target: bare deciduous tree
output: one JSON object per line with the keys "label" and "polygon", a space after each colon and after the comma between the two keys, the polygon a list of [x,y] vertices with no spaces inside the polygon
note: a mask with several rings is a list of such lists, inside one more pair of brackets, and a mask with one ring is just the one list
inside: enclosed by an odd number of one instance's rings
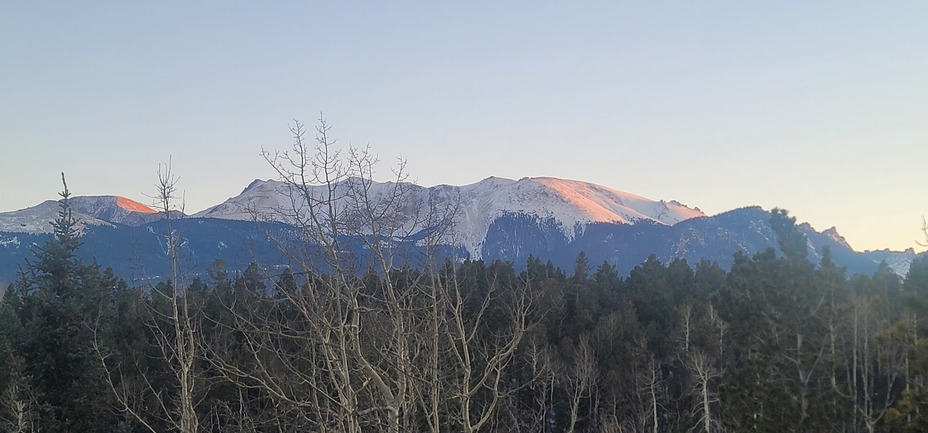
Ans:
{"label": "bare deciduous tree", "polygon": [[[241,387],[264,392],[277,408],[290,408],[287,416],[301,420],[309,431],[358,432],[373,427],[390,432],[451,429],[472,432],[484,430],[494,423],[512,389],[503,381],[525,333],[532,323],[532,305],[526,282],[510,285],[491,279],[484,292],[462,288],[453,264],[438,265],[433,254],[435,245],[448,238],[457,207],[453,204],[439,207],[440,200],[422,196],[407,180],[405,161],[399,160],[388,183],[374,182],[378,158],[367,148],[350,148],[343,154],[336,148],[329,124],[321,118],[315,130],[315,144],[307,143],[304,125],[296,121],[290,129],[295,141],[287,152],[263,152],[264,158],[276,170],[288,201],[272,211],[298,229],[300,243],[281,238],[272,238],[293,263],[299,282],[274,285],[273,294],[256,315],[254,308],[240,308],[233,300],[224,306],[233,319],[218,340],[206,345],[209,361],[225,378]],[[506,316],[507,327],[493,328],[487,316],[490,311]],[[411,269],[408,255],[414,243],[422,270]]]}
{"label": "bare deciduous tree", "polygon": [[23,380],[22,373],[23,360],[13,355],[11,364],[7,366],[12,373],[10,382],[0,397],[0,430],[13,433],[23,433],[36,431],[35,418],[37,414],[35,410],[36,400],[27,380]]}
{"label": "bare deciduous tree", "polygon": [[[594,397],[598,384],[599,371],[597,367],[595,354],[587,338],[583,337],[578,343],[575,351],[575,355],[572,364],[565,373],[565,385],[570,397],[569,423],[566,432],[574,433],[578,422],[597,412],[597,405]],[[585,399],[588,403],[585,414],[581,416],[581,407]]]}
{"label": "bare deciduous tree", "polygon": [[676,340],[680,347],[678,355],[684,371],[689,376],[687,394],[693,399],[692,415],[693,423],[689,431],[708,433],[722,432],[722,423],[718,412],[719,396],[717,388],[722,373],[719,361],[728,325],[719,317],[717,312],[711,304],[706,305],[705,310],[695,309],[691,304],[683,304],[678,310],[679,327]]}
{"label": "bare deciduous tree", "polygon": [[[146,324],[153,337],[160,355],[160,359],[173,382],[171,389],[177,389],[172,395],[165,395],[163,391],[154,385],[147,369],[139,363],[135,365],[113,365],[110,361],[111,356],[110,349],[101,346],[99,338],[95,338],[94,345],[105,372],[105,379],[117,401],[124,411],[150,431],[157,432],[157,423],[163,423],[179,433],[194,433],[199,431],[199,420],[196,410],[197,376],[196,361],[201,358],[195,321],[181,270],[180,249],[182,238],[174,220],[174,215],[183,210],[183,204],[178,205],[177,177],[173,173],[169,162],[159,167],[154,201],[166,224],[166,231],[164,235],[165,251],[170,262],[170,281],[159,284],[151,283],[148,288],[152,301],[148,309],[149,316]],[[147,399],[154,400],[153,404],[143,403]],[[137,380],[129,380],[130,376]]]}
{"label": "bare deciduous tree", "polygon": [[[492,275],[485,293],[464,293],[457,277],[448,278],[448,320],[444,328],[444,337],[450,344],[449,356],[451,361],[447,375],[449,381],[447,398],[454,399],[458,406],[453,419],[462,431],[469,433],[479,431],[493,422],[502,401],[511,391],[502,381],[526,332],[532,325],[532,301],[524,284],[518,284],[514,287],[504,287],[496,275]],[[505,328],[493,331],[493,336],[488,337],[480,334],[487,332],[488,313],[491,307],[502,310],[507,319]],[[466,311],[467,304],[477,305],[474,311]]]}

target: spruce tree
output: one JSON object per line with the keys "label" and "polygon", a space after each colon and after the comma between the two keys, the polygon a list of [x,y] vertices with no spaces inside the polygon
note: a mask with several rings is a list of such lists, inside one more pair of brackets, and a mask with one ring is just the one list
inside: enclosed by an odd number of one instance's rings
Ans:
{"label": "spruce tree", "polygon": [[17,313],[23,331],[15,345],[15,349],[24,361],[24,376],[34,394],[36,427],[38,431],[56,432],[101,431],[108,416],[106,401],[100,380],[100,370],[92,349],[93,334],[89,325],[104,303],[103,287],[107,284],[96,265],[83,265],[76,256],[79,243],[76,220],[72,214],[69,201],[70,195],[62,173],[64,189],[60,194],[60,211],[53,224],[53,233],[45,244],[37,249],[34,262],[29,263],[14,291]]}

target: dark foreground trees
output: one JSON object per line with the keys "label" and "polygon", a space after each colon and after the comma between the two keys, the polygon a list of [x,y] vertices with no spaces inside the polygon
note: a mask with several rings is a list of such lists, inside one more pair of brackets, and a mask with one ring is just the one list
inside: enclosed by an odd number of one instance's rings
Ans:
{"label": "dark foreground trees", "polygon": [[80,244],[75,220],[69,206],[70,195],[66,183],[61,195],[59,216],[53,223],[53,234],[43,246],[37,248],[34,261],[28,264],[20,280],[7,289],[0,312],[0,351],[5,366],[0,383],[3,388],[0,421],[6,431],[46,431],[50,432],[99,431],[113,423],[107,394],[99,380],[101,368],[92,351],[91,321],[109,313],[107,306],[110,290],[124,284],[107,272],[102,272],[98,266],[85,264],[76,259],[75,252]]}

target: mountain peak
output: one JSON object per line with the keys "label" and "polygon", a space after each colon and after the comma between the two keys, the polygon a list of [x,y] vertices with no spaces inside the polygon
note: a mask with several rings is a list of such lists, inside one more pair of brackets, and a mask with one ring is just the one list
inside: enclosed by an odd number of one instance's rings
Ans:
{"label": "mountain peak", "polygon": [[676,201],[656,201],[623,191],[583,181],[570,180],[548,177],[538,177],[531,180],[554,192],[563,200],[571,205],[581,212],[592,222],[616,222],[629,224],[641,220],[650,220],[667,225],[672,225],[683,220],[696,217],[705,216],[701,211],[687,207]]}
{"label": "mountain peak", "polygon": [[260,186],[264,184],[272,182],[272,180],[269,180],[255,179],[242,191],[241,195],[248,191],[252,189]]}
{"label": "mountain peak", "polygon": [[842,235],[839,234],[836,227],[832,226],[832,227],[823,231],[822,234],[826,236],[832,240],[836,243],[847,248],[853,251],[853,249]]}
{"label": "mountain peak", "polygon": [[105,195],[107,196],[79,196],[71,198],[71,207],[75,211],[109,223],[135,226],[160,218],[159,212],[148,206],[123,196]]}

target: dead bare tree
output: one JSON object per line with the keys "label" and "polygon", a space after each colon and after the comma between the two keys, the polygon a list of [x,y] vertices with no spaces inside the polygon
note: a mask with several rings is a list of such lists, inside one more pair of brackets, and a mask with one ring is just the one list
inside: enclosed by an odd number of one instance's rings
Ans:
{"label": "dead bare tree", "polygon": [[553,413],[554,393],[558,379],[561,374],[550,347],[542,343],[540,336],[536,335],[527,340],[522,354],[529,374],[533,379],[524,390],[526,397],[524,401],[516,398],[507,400],[508,405],[507,410],[512,418],[512,432],[546,432],[550,430],[552,423],[550,417]]}
{"label": "dead bare tree", "polygon": [[[443,329],[445,341],[449,342],[449,356],[451,360],[448,373],[448,398],[454,399],[457,406],[451,421],[462,431],[469,433],[479,431],[493,423],[503,400],[512,392],[502,381],[524,336],[533,324],[532,301],[525,284],[518,284],[503,294],[504,286],[495,276],[491,274],[486,293],[465,292],[459,279],[452,275],[446,278],[448,301],[447,322]],[[496,330],[489,339],[480,334],[487,332],[488,313],[491,307],[501,309],[507,317],[507,324],[504,329]],[[477,305],[473,311],[467,311],[467,305]]]}
{"label": "dead bare tree", "polygon": [[6,365],[11,370],[11,380],[0,397],[0,430],[13,433],[23,433],[36,431],[35,420],[37,414],[34,406],[38,403],[27,380],[23,380],[22,373],[23,360],[19,357],[13,356],[10,365]]}
{"label": "dead bare tree", "polygon": [[883,300],[878,296],[862,294],[853,299],[854,309],[854,325],[856,333],[853,354],[856,366],[855,375],[861,390],[854,395],[855,415],[859,419],[868,433],[876,432],[879,425],[893,404],[895,395],[894,391],[899,385],[900,376],[904,371],[910,348],[916,345],[909,330],[905,319],[900,323],[890,324],[884,311]]}
{"label": "dead bare tree", "polygon": [[[569,422],[566,432],[571,433],[575,431],[577,423],[598,411],[594,396],[598,383],[599,374],[595,354],[587,338],[583,337],[577,344],[572,365],[567,370],[564,376],[565,386],[570,398]],[[581,407],[585,399],[588,403],[585,415],[581,415]]]}
{"label": "dead bare tree", "polygon": [[[416,421],[418,368],[413,361],[429,344],[423,343],[421,328],[429,323],[420,320],[422,294],[415,288],[428,285],[394,281],[396,245],[420,227],[425,214],[414,208],[422,205],[409,192],[403,160],[393,171],[392,183],[384,184],[373,182],[377,159],[368,148],[350,148],[343,156],[330,136],[331,126],[320,117],[314,144],[307,143],[305,125],[296,121],[291,128],[294,140],[291,151],[262,154],[277,172],[290,202],[275,209],[276,215],[298,229],[301,242],[295,244],[275,239],[303,277],[301,284],[274,287],[281,311],[261,318],[227,305],[234,318],[234,330],[240,332],[245,344],[238,348],[248,353],[248,368],[231,361],[235,358],[215,344],[208,358],[228,379],[245,386],[261,389],[275,402],[293,407],[313,430],[355,432],[376,424],[391,432],[408,431]],[[345,243],[361,242],[368,257],[357,257]],[[364,268],[378,279],[375,288],[359,275]]]}
{"label": "dead bare tree", "polygon": [[682,304],[678,310],[678,328],[675,339],[679,347],[678,357],[689,382],[687,393],[693,400],[692,414],[693,424],[689,430],[694,432],[715,433],[723,431],[719,413],[719,396],[717,388],[722,372],[719,361],[728,325],[718,315],[711,303],[698,310],[689,304]]}
{"label": "dead bare tree", "polygon": [[626,396],[628,411],[628,418],[620,420],[619,431],[659,433],[661,427],[660,420],[663,407],[663,399],[662,392],[663,380],[660,361],[648,350],[647,343],[643,336],[638,338],[634,350],[630,381]]}
{"label": "dead bare tree", "polygon": [[[524,335],[533,322],[531,298],[526,284],[505,285],[494,279],[486,292],[469,291],[458,282],[454,263],[436,264],[433,248],[448,236],[457,206],[424,194],[425,190],[407,183],[405,162],[400,160],[392,171],[390,183],[374,182],[377,157],[366,147],[339,152],[331,135],[331,126],[320,117],[313,144],[307,143],[305,125],[296,121],[291,127],[294,143],[288,152],[262,152],[265,159],[277,172],[288,201],[272,211],[299,231],[299,243],[272,237],[294,266],[299,283],[274,285],[274,297],[259,314],[229,302],[225,307],[233,319],[224,334],[237,336],[205,345],[210,363],[231,383],[266,394],[276,407],[290,407],[289,416],[313,431],[358,432],[372,428],[390,432],[451,429],[473,432],[489,429],[512,389],[503,381]],[[413,269],[399,246],[411,244],[414,234],[421,268]],[[507,318],[509,327],[491,329],[486,313],[490,310]]]}
{"label": "dead bare tree", "polygon": [[[162,423],[181,433],[194,433],[199,431],[199,421],[196,409],[197,377],[196,362],[200,357],[196,323],[185,289],[180,261],[180,247],[182,239],[174,220],[176,213],[183,210],[183,202],[178,206],[177,177],[173,174],[171,162],[159,166],[154,202],[166,223],[165,249],[170,265],[169,282],[160,284],[151,283],[148,289],[153,301],[149,306],[149,319],[146,324],[160,353],[160,358],[174,383],[171,389],[177,388],[171,395],[165,395],[164,390],[156,387],[147,375],[148,371],[140,365],[113,365],[110,349],[101,346],[99,338],[95,338],[94,346],[105,372],[104,378],[122,409],[149,431],[158,432],[157,424]],[[125,378],[128,369],[140,379],[133,385]],[[147,398],[154,399],[154,410],[148,408],[138,400]],[[153,304],[164,305],[164,309],[156,308]]]}
{"label": "dead bare tree", "polygon": [[714,388],[714,384],[721,376],[721,372],[714,364],[714,359],[704,351],[699,349],[694,349],[688,353],[685,366],[693,379],[690,392],[695,398],[693,411],[694,417],[694,423],[692,431],[700,431],[706,433],[716,433],[721,431],[721,421],[716,415],[716,407],[719,402],[718,392]]}

